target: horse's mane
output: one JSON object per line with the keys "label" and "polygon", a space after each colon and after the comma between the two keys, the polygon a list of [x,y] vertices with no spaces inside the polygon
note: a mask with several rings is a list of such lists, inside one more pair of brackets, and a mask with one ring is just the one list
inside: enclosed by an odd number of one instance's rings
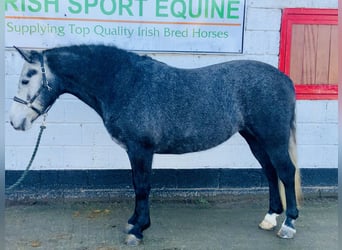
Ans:
{"label": "horse's mane", "polygon": [[53,72],[58,75],[64,75],[67,71],[69,75],[72,72],[80,73],[86,71],[90,72],[91,71],[99,77],[98,73],[109,72],[115,72],[123,67],[130,65],[136,65],[140,63],[147,64],[156,62],[155,60],[147,56],[143,56],[119,48],[115,46],[97,45],[72,45],[74,46],[58,47],[50,49],[44,51],[46,56],[48,65]]}
{"label": "horse's mane", "polygon": [[82,45],[75,45],[62,47],[58,47],[46,50],[45,52],[47,55],[51,54],[55,55],[58,54],[63,55],[61,54],[77,55],[82,58],[86,57],[93,58],[104,57],[102,58],[108,59],[108,57],[112,57],[117,60],[123,57],[127,57],[136,60],[134,61],[147,60],[154,60],[150,57],[145,55],[141,56],[137,54],[117,47],[113,45],[111,46],[102,45],[88,44],[84,44]]}

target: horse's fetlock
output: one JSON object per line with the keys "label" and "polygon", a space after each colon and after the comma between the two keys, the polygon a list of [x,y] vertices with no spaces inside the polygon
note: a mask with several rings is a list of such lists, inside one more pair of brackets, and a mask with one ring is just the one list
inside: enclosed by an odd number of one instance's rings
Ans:
{"label": "horse's fetlock", "polygon": [[296,208],[292,209],[287,209],[286,214],[286,218],[287,216],[286,220],[291,220],[295,221],[298,218],[299,214],[298,209]]}
{"label": "horse's fetlock", "polygon": [[287,217],[284,222],[283,224],[294,229],[295,229],[295,220],[291,218]]}
{"label": "horse's fetlock", "polygon": [[134,225],[137,226],[142,230],[140,231],[142,231],[150,227],[151,224],[150,217],[148,216],[144,217],[139,218],[138,222]]}
{"label": "horse's fetlock", "polygon": [[125,226],[124,232],[128,234],[133,228],[135,226],[133,224],[127,223]]}
{"label": "horse's fetlock", "polygon": [[128,235],[134,235],[136,238],[141,240],[143,237],[142,231],[141,228],[136,225],[135,224],[132,229],[128,231]]}
{"label": "horse's fetlock", "polygon": [[151,223],[149,219],[147,222],[143,224],[142,229],[143,230],[145,230],[150,227]]}

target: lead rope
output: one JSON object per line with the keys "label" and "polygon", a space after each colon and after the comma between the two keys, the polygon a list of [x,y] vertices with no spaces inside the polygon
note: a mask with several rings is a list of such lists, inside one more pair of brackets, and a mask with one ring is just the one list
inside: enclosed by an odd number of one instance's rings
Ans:
{"label": "lead rope", "polygon": [[36,154],[38,150],[42,135],[43,132],[46,127],[45,124],[46,115],[45,113],[42,124],[40,127],[40,130],[38,135],[35,147],[30,160],[25,170],[19,179],[13,184],[10,187],[6,188],[6,191],[10,191],[12,190],[22,183],[28,173],[35,158]]}

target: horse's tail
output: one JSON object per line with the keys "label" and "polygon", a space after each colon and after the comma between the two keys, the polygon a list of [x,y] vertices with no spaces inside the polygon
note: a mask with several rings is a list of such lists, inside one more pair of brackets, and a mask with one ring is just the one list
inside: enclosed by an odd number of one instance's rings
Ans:
{"label": "horse's tail", "polygon": [[[297,164],[297,157],[296,136],[296,131],[295,118],[295,114],[294,116],[291,123],[291,130],[289,142],[289,150],[288,148],[290,158],[292,162],[296,169],[295,174],[295,190],[297,206],[300,206],[302,202],[302,198],[301,181],[300,171]],[[284,209],[286,209],[286,205],[285,190],[283,183],[279,180],[279,189],[282,202]]]}

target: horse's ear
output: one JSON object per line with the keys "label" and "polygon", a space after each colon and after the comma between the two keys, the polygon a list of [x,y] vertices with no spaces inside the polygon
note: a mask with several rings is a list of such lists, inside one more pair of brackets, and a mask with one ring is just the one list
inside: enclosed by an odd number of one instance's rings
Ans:
{"label": "horse's ear", "polygon": [[23,58],[26,61],[30,63],[34,63],[39,61],[40,59],[40,53],[36,51],[32,50],[27,50],[19,49],[18,47],[14,46],[13,46],[19,53]]}

